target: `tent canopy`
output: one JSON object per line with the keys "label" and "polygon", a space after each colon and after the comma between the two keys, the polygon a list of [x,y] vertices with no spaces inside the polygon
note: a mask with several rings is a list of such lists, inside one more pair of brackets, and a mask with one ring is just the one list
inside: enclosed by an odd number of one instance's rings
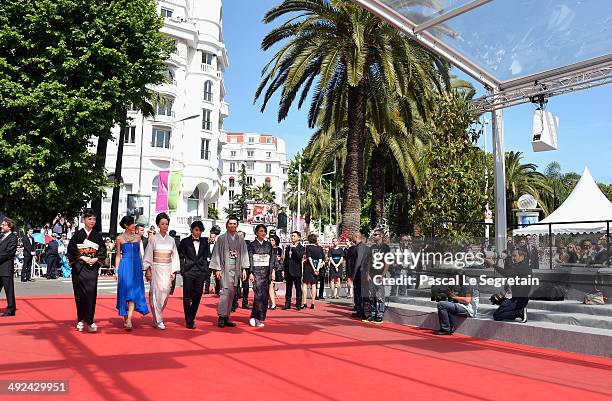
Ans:
{"label": "tent canopy", "polygon": [[[552,224],[552,234],[574,234],[604,232],[607,230],[607,225],[606,220],[612,220],[612,204],[601,191],[595,182],[588,169],[586,167],[581,178],[571,193],[561,206],[539,223],[540,225],[533,225],[514,230],[513,235],[527,235],[536,234],[545,235],[549,234],[549,223],[571,222],[568,224]],[[586,221],[602,221],[593,223],[581,223]]]}

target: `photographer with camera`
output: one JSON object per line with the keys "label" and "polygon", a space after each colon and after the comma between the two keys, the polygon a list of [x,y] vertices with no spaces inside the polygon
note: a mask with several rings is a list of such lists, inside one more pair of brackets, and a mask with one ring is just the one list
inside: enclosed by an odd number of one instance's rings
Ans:
{"label": "photographer with camera", "polygon": [[453,289],[449,289],[447,293],[447,300],[440,300],[437,305],[440,328],[433,334],[440,335],[452,335],[455,330],[453,323],[452,316],[458,316],[468,318],[476,317],[477,311],[479,304],[479,290],[474,287],[463,285],[456,293]]}
{"label": "photographer with camera", "polygon": [[[499,306],[493,315],[495,321],[506,320],[514,320],[519,317],[522,324],[527,322],[527,306],[529,299],[529,295],[531,291],[531,287],[527,285],[511,285],[512,299],[507,299],[504,295],[491,297],[491,302]],[[493,265],[494,269],[505,277],[511,277],[526,278],[530,276],[532,271],[527,258],[527,251],[523,248],[519,247],[512,250],[511,259],[507,260],[505,268],[501,269],[497,265]]]}

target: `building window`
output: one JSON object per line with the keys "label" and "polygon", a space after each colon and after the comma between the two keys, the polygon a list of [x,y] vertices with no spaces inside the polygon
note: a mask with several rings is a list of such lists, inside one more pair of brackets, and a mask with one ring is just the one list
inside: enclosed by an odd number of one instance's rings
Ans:
{"label": "building window", "polygon": [[250,185],[254,185],[254,178],[252,176],[248,176],[250,177],[247,177],[247,184]]}
{"label": "building window", "polygon": [[250,171],[254,170],[254,165],[255,163],[251,161],[252,162],[246,162],[246,170]]}
{"label": "building window", "polygon": [[202,52],[202,64],[212,65],[213,61],[213,54],[211,53],[206,52]]}
{"label": "building window", "polygon": [[198,216],[199,204],[199,200],[200,196],[199,189],[196,187],[193,192],[191,196],[187,199],[187,212],[188,216]]}
{"label": "building window", "polygon": [[229,181],[229,187],[231,188],[235,187],[235,180],[234,178],[230,178]]}
{"label": "building window", "polygon": [[159,177],[157,176],[155,176],[152,182],[152,188],[151,192],[154,194],[156,194],[158,190],[158,183]]}
{"label": "building window", "polygon": [[229,199],[233,199],[234,197],[235,192],[234,190],[230,190],[229,189],[228,194]]}
{"label": "building window", "polygon": [[266,173],[271,173],[272,171],[272,167],[271,163],[266,163]]}
{"label": "building window", "polygon": [[212,82],[213,81],[206,81],[204,85],[204,100],[209,102],[213,102]]}
{"label": "building window", "polygon": [[174,99],[168,97],[164,97],[163,100],[157,103],[156,112],[157,115],[170,116],[172,116],[172,111],[173,103]]}
{"label": "building window", "polygon": [[162,7],[161,10],[161,16],[164,18],[171,18],[173,14],[173,10],[168,8]]}
{"label": "building window", "polygon": [[122,129],[123,137],[125,145],[126,144],[135,144],[136,131],[136,127],[134,126],[130,126],[132,127],[126,127]]}
{"label": "building window", "polygon": [[229,169],[230,172],[236,172],[236,163],[234,162],[230,162]]}
{"label": "building window", "polygon": [[288,185],[287,181],[284,181],[283,184],[283,191],[286,192],[288,187]]}
{"label": "building window", "polygon": [[236,155],[236,151],[230,151],[230,155],[231,157],[235,157]]}
{"label": "building window", "polygon": [[267,158],[271,158],[272,154],[272,152],[266,152],[266,156]]}
{"label": "building window", "polygon": [[253,137],[249,137],[248,140],[249,143],[253,143],[255,142],[255,138]]}
{"label": "building window", "polygon": [[272,144],[273,143],[273,139],[272,137],[268,137],[266,140],[267,145],[268,144]]}
{"label": "building window", "polygon": [[202,128],[204,130],[210,131],[212,130],[211,111],[206,109],[203,109]]}
{"label": "building window", "polygon": [[268,176],[267,178],[266,176],[264,184],[265,185],[269,187],[271,186],[271,180]]}
{"label": "building window", "polygon": [[201,142],[201,159],[204,160],[210,160],[210,149],[209,151],[210,143],[210,139],[202,139]]}
{"label": "building window", "polygon": [[288,170],[285,166],[282,171],[283,171],[283,174],[287,174]]}
{"label": "building window", "polygon": [[153,147],[166,148],[170,148],[170,142],[171,130],[167,128],[160,128],[154,127],[152,130],[152,141],[151,146]]}
{"label": "building window", "polygon": [[247,152],[247,156],[250,157],[254,157],[254,150],[248,150]]}

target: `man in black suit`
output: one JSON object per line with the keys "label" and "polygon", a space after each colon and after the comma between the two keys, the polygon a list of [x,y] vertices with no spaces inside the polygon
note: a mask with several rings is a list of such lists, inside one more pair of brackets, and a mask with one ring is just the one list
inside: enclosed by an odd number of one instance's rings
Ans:
{"label": "man in black suit", "polygon": [[22,238],[23,250],[23,264],[21,276],[21,281],[24,282],[30,281],[34,281],[31,276],[32,261],[36,254],[36,247],[35,242],[33,236],[33,228],[28,228],[27,234]]}
{"label": "man in black suit", "polygon": [[[177,234],[175,230],[171,230],[170,229],[169,234],[174,240],[177,248],[177,251],[180,245],[180,238]],[[174,276],[174,278],[172,281],[171,289],[170,291],[170,295],[173,295],[176,285],[176,276]]]}
{"label": "man in black suit", "polygon": [[59,245],[58,241],[57,234],[53,234],[53,240],[48,243],[45,251],[47,256],[47,270],[46,279],[57,279],[57,272],[59,268],[60,264],[59,249]]}
{"label": "man in black suit", "polygon": [[200,302],[203,293],[204,285],[207,275],[210,276],[210,271],[208,265],[209,249],[207,239],[201,236],[204,229],[202,221],[194,221],[191,225],[191,236],[187,237],[180,241],[178,249],[180,261],[180,270],[183,280],[183,303],[186,326],[189,329],[195,329],[195,320]]}
{"label": "man in black suit", "polygon": [[301,286],[302,270],[302,261],[304,253],[304,248],[300,243],[301,235],[298,231],[291,232],[291,245],[286,246],[284,253],[284,270],[286,285],[286,289],[285,304],[282,309],[290,309],[293,286],[296,290],[296,309],[301,311],[302,303],[302,290]]}
{"label": "man in black suit", "polygon": [[16,311],[16,307],[13,276],[14,276],[15,257],[18,243],[17,236],[14,232],[16,229],[16,223],[10,218],[4,218],[0,226],[0,291],[4,288],[7,300],[7,308],[2,316],[14,316]]}
{"label": "man in black suit", "polygon": [[353,243],[355,244],[352,276],[354,291],[355,312],[350,317],[365,319],[366,315],[364,297],[365,293],[364,289],[369,289],[368,280],[369,261],[371,254],[370,247],[364,243],[361,233],[356,233],[353,237]]}
{"label": "man in black suit", "polygon": [[144,251],[146,248],[148,244],[148,238],[144,236],[145,232],[145,228],[144,224],[139,223],[137,226],[136,234],[140,235],[142,244],[143,252],[144,254]]}

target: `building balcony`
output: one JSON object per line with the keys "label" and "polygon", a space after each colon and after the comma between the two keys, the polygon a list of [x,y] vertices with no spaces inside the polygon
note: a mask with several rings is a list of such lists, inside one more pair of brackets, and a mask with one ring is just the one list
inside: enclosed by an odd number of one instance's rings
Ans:
{"label": "building balcony", "polygon": [[229,116],[229,104],[226,102],[222,101],[221,103],[220,101],[220,114],[225,117]]}

